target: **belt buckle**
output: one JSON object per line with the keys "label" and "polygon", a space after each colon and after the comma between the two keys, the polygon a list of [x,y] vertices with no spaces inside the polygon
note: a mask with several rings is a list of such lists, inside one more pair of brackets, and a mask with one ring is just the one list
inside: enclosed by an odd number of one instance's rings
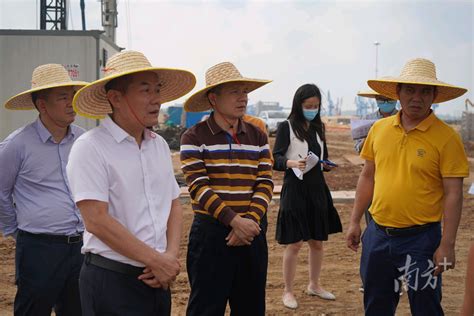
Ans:
{"label": "belt buckle", "polygon": [[391,237],[393,237],[392,233],[390,232],[394,229],[389,227],[388,227],[384,227],[386,228],[384,229],[386,234]]}
{"label": "belt buckle", "polygon": [[82,235],[78,234],[79,235],[71,235],[66,237],[68,237],[67,239],[67,243],[70,244],[79,243],[82,239]]}

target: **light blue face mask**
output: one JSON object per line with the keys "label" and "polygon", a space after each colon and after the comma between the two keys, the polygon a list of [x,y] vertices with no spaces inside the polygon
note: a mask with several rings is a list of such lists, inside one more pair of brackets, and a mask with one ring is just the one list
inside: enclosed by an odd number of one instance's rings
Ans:
{"label": "light blue face mask", "polygon": [[397,101],[388,101],[376,100],[377,104],[381,112],[385,113],[389,113],[393,112],[396,106]]}
{"label": "light blue face mask", "polygon": [[303,109],[303,113],[305,117],[308,121],[312,121],[316,116],[319,112],[319,109],[310,109],[312,110]]}

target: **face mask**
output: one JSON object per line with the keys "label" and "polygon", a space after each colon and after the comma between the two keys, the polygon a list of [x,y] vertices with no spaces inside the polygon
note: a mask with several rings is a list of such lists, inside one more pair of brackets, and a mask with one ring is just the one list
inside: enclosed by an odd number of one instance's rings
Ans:
{"label": "face mask", "polygon": [[377,104],[381,112],[386,113],[390,113],[394,111],[397,101],[385,101],[377,100]]}
{"label": "face mask", "polygon": [[316,116],[319,113],[319,109],[315,109],[309,110],[303,109],[303,113],[305,117],[308,121],[312,121]]}

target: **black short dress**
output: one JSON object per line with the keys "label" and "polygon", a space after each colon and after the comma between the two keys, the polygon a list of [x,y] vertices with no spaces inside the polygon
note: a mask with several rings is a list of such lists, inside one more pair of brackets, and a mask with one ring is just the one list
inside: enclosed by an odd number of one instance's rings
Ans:
{"label": "black short dress", "polygon": [[[325,181],[320,162],[303,176],[303,180],[298,179],[291,168],[287,170],[286,165],[287,159],[285,155],[290,144],[290,124],[286,121],[279,125],[277,132],[275,144],[273,152],[274,160],[274,170],[285,171],[276,230],[276,240],[281,244],[289,244],[301,241],[316,240],[323,241],[328,239],[328,235],[333,233],[342,232],[342,227],[339,216],[335,207],[328,187]],[[308,144],[308,150],[320,157],[321,153],[321,149],[317,139],[316,130],[310,130],[310,138]],[[324,160],[328,157],[326,144],[324,142]]]}

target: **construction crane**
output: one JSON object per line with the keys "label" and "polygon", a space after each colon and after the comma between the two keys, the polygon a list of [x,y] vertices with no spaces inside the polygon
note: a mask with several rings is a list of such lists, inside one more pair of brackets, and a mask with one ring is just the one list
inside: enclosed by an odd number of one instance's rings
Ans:
{"label": "construction crane", "polygon": [[66,0],[41,0],[40,5],[40,29],[45,30],[47,29],[52,30],[67,30],[67,21]]}
{"label": "construction crane", "polygon": [[467,98],[466,97],[465,104],[465,108],[467,112],[468,110],[468,104],[472,107],[474,107],[474,104]]}

